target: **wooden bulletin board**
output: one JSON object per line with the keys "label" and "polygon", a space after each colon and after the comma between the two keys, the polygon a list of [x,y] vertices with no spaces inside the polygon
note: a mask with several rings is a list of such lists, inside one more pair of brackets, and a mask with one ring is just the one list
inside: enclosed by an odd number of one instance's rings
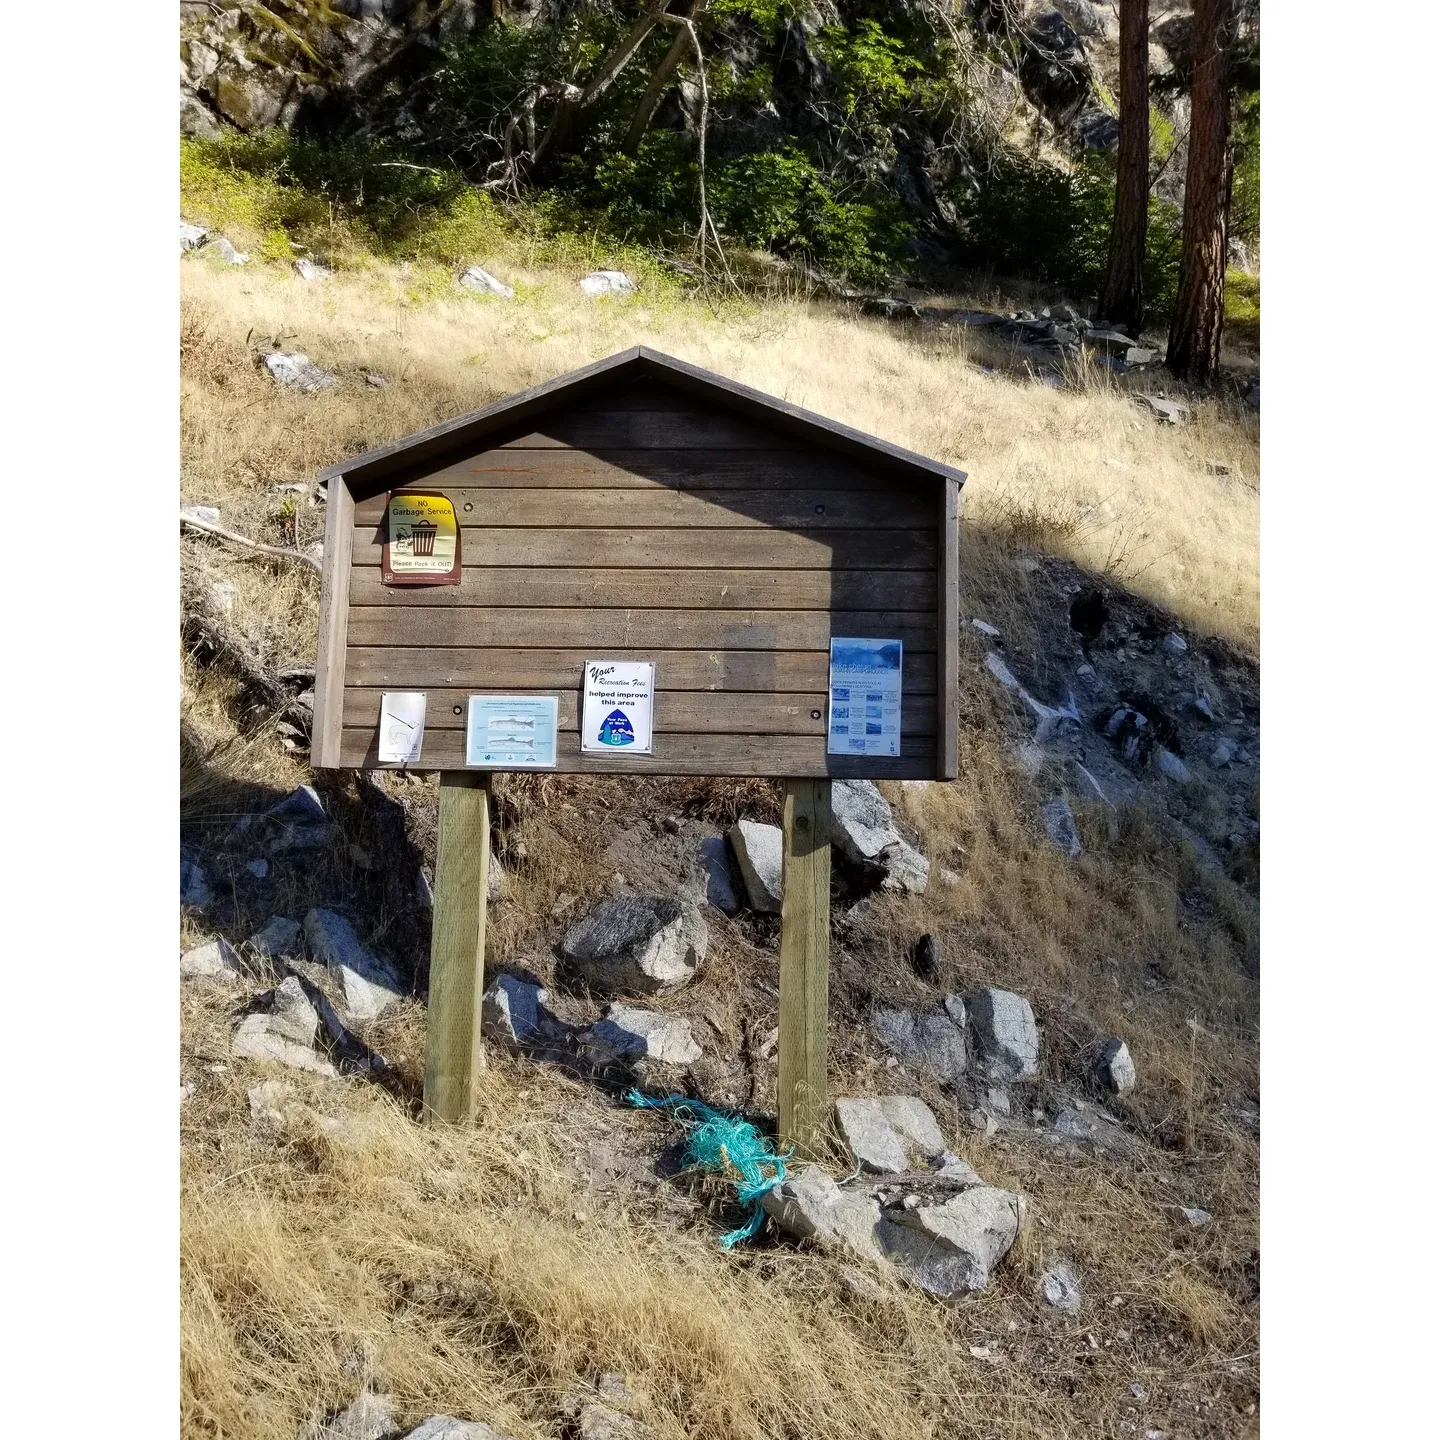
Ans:
{"label": "wooden bulletin board", "polygon": [[[958,765],[958,510],[963,473],[666,356],[636,348],[456,420],[323,471],[329,494],[311,763],[322,768],[381,768],[381,702],[388,694],[393,735],[396,704],[423,705],[423,740],[406,765],[441,774],[424,1091],[427,1116],[451,1124],[474,1119],[481,1068],[490,775],[515,766],[477,763],[465,740],[471,705],[551,715],[555,772],[765,777],[784,779],[778,1112],[781,1141],[802,1154],[819,1153],[826,1122],[831,777],[953,779]],[[586,663],[646,662],[645,722],[635,729],[616,716],[614,754],[581,749]],[[879,686],[898,686],[899,714],[873,743],[894,753],[831,753],[839,744],[871,745],[868,689],[860,740],[839,741],[837,726],[857,724],[831,660],[870,646],[889,668]]]}
{"label": "wooden bulletin board", "polygon": [[[466,700],[477,692],[558,697],[557,771],[786,777],[952,778],[957,765],[958,508],[962,473],[655,352],[636,348],[470,415],[344,462],[323,473],[329,496],[312,759],[318,767],[377,768],[381,696],[388,691],[426,693],[425,736],[414,770],[465,770]],[[830,640],[851,635],[902,641],[902,733],[897,757],[827,754]],[[653,743],[649,754],[582,754],[578,728],[583,665],[590,659],[654,662]],[[398,489],[448,498],[459,524],[458,583],[386,584],[387,499]]]}

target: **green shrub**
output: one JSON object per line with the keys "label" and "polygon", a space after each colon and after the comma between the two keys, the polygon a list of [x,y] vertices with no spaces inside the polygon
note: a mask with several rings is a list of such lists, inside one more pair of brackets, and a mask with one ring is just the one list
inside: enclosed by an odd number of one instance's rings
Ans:
{"label": "green shrub", "polygon": [[[412,150],[385,143],[322,143],[277,132],[184,142],[181,184],[188,212],[267,256],[285,260],[298,245],[343,261],[347,251],[455,265],[482,256],[519,228],[535,253],[557,245],[601,259],[627,246],[678,247],[692,244],[698,224],[698,154],[693,135],[658,114],[633,157],[619,151],[644,87],[675,32],[660,26],[571,137],[532,175],[519,177],[525,199],[500,205],[479,184],[493,174],[502,135],[526,89],[561,75],[584,78],[612,48],[625,22],[598,7],[582,6],[545,25],[496,22],[442,50],[441,62],[406,97],[425,132]],[[951,186],[965,263],[1066,288],[1078,297],[1095,293],[1104,277],[1114,188],[1113,161],[1103,156],[1067,169],[1010,150],[982,163],[995,141],[974,119],[981,105],[963,45],[944,36],[918,8],[864,6],[873,15],[826,26],[811,40],[822,63],[799,116],[787,117],[775,80],[792,63],[790,23],[804,7],[800,0],[713,0],[708,24],[744,41],[727,61],[712,29],[707,49],[712,102],[707,192],[715,221],[728,240],[805,260],[859,281],[878,284],[898,265],[919,218],[896,194],[897,135],[953,146],[953,169],[975,177]],[[1172,205],[1151,201],[1146,300],[1158,320],[1174,301],[1180,217]],[[1241,106],[1232,232],[1243,239],[1258,232],[1258,96]],[[1152,144],[1158,153],[1174,147],[1174,129],[1153,111]],[[554,109],[550,100],[537,107],[536,131],[543,134]],[[791,125],[788,137],[758,140],[776,122]],[[763,128],[752,123],[761,107],[770,111]]]}
{"label": "green shrub", "polygon": [[[1115,187],[1113,160],[1097,156],[1073,170],[1065,170],[1038,159],[1012,154],[1001,159],[955,199],[966,261],[1004,274],[1031,277],[1067,290],[1076,297],[1095,296],[1102,287],[1107,266]],[[1173,307],[1177,289],[1182,215],[1176,206],[1152,196],[1149,206],[1145,279],[1146,310],[1154,323],[1163,320]]]}
{"label": "green shrub", "polygon": [[1083,167],[1070,171],[1020,155],[1005,156],[956,199],[965,252],[971,263],[989,266],[1002,273],[1025,274],[1040,280],[1084,290],[1094,288],[1105,267],[1113,190],[1098,167]]}
{"label": "green shrub", "polygon": [[886,33],[875,20],[861,20],[852,27],[828,26],[820,31],[820,51],[838,88],[841,107],[847,118],[858,117],[874,121],[901,108],[910,97],[912,77],[922,68],[918,59],[909,55],[903,39]]}
{"label": "green shrub", "polygon": [[596,163],[583,156],[572,156],[562,168],[562,182],[580,202],[589,204],[606,228],[620,235],[654,243],[672,239],[677,231],[693,227],[698,220],[698,167],[694,147],[685,136],[673,131],[653,130],[646,135],[633,158],[614,151]]}
{"label": "green shrub", "polygon": [[1260,337],[1260,278],[1232,268],[1227,270],[1224,305],[1226,326],[1233,336],[1258,344]]}
{"label": "green shrub", "polygon": [[1228,233],[1250,245],[1257,242],[1260,234],[1260,98],[1258,92],[1240,98],[1233,134],[1235,158]]}
{"label": "green shrub", "polygon": [[730,158],[716,166],[708,187],[717,220],[734,238],[784,254],[807,258],[827,269],[859,279],[879,279],[892,266],[912,228],[902,206],[887,197],[840,198],[812,161],[795,145],[782,150],[757,152]]}
{"label": "green shrub", "polygon": [[257,134],[181,141],[181,191],[186,211],[213,227],[250,238],[267,258],[287,259],[297,244],[332,253],[350,251],[458,263],[486,250],[505,229],[505,219],[490,195],[472,188],[454,168],[416,165],[385,145],[323,145],[276,130]]}

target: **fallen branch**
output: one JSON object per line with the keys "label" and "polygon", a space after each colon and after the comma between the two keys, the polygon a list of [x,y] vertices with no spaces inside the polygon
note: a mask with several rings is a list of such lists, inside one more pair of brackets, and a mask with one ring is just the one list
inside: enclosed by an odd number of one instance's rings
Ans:
{"label": "fallen branch", "polygon": [[321,563],[313,557],[296,549],[268,545],[217,525],[181,513],[180,518],[181,526],[222,539],[228,542],[274,557],[298,562],[310,568],[318,575],[323,573]]}

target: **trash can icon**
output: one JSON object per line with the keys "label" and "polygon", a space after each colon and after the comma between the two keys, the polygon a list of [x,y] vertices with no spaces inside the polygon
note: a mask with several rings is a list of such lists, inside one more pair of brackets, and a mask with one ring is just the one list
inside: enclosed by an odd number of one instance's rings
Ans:
{"label": "trash can icon", "polygon": [[430,522],[421,520],[412,524],[410,528],[410,535],[413,555],[418,557],[423,556],[433,556],[437,526]]}

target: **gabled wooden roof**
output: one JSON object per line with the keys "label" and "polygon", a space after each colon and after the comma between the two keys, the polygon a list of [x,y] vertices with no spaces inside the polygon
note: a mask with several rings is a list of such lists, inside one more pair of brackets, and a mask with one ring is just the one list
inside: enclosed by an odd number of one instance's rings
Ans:
{"label": "gabled wooden roof", "polygon": [[964,484],[966,473],[706,370],[639,345],[440,425],[426,429],[326,468],[319,476],[324,482],[343,477],[350,486],[374,486],[393,473],[464,448],[478,448],[491,435],[537,419],[618,382],[651,378],[681,392],[697,395],[717,407],[873,466]]}

